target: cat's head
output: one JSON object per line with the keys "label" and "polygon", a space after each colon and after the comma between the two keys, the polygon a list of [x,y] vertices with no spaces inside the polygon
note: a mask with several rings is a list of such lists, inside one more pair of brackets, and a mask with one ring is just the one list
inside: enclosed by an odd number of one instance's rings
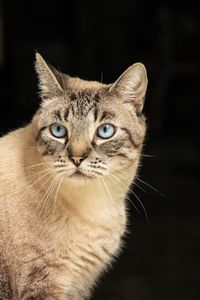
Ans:
{"label": "cat's head", "polygon": [[38,137],[38,147],[44,161],[54,169],[55,173],[61,174],[75,181],[92,179],[113,174],[117,172],[121,172],[131,165],[137,166],[145,133],[145,121],[142,111],[147,85],[147,77],[144,65],[140,63],[133,64],[120,76],[114,84],[103,84],[99,82],[82,80],[78,78],[73,78],[59,72],[47,64],[37,52],[36,57],[36,70],[38,75],[41,101],[41,106],[35,118]]}

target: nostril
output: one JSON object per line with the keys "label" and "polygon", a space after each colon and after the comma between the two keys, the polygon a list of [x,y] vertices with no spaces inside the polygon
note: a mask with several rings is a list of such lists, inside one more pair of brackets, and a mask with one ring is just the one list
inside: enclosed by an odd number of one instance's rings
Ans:
{"label": "nostril", "polygon": [[81,163],[87,156],[71,156],[70,158],[73,162],[75,165],[75,166],[79,166]]}

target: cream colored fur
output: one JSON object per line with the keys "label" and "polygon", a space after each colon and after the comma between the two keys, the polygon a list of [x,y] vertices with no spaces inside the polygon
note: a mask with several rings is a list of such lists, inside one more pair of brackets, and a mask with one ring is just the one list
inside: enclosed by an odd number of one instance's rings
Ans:
{"label": "cream colored fur", "polygon": [[[45,146],[37,142],[38,126],[40,119],[39,111],[29,125],[8,134],[0,139],[0,155],[1,159],[0,176],[0,299],[9,300],[42,299],[73,300],[89,299],[96,280],[109,265],[120,250],[121,240],[126,228],[126,203],[125,199],[131,183],[136,174],[145,132],[145,122],[140,120],[135,123],[138,130],[134,137],[139,147],[131,150],[129,160],[113,158],[109,171],[102,176],[103,181],[98,178],[89,179],[73,178],[66,176],[58,176],[52,166],[52,156],[45,156],[41,154]],[[78,79],[69,79],[70,83],[74,90],[84,90],[84,85],[93,89],[99,88],[102,84],[85,82]],[[139,96],[143,99],[146,89],[146,83],[142,82],[145,86]],[[49,94],[48,85],[45,81],[39,81],[48,86],[42,92]],[[118,93],[124,93],[120,86]],[[130,82],[126,92],[131,89]],[[57,82],[57,89],[62,90]],[[118,178],[120,184],[113,179]],[[123,89],[126,89],[126,82]]]}

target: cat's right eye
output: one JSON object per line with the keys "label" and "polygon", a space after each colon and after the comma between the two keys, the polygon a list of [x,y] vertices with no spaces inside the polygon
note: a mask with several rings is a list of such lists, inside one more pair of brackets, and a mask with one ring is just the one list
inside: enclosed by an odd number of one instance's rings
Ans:
{"label": "cat's right eye", "polygon": [[116,131],[114,126],[112,124],[106,123],[101,125],[100,125],[97,130],[97,136],[101,138],[102,139],[108,139],[112,137],[115,133],[115,131]]}
{"label": "cat's right eye", "polygon": [[67,136],[67,131],[66,127],[61,124],[57,123],[55,123],[50,126],[50,131],[53,136],[57,138],[63,138]]}

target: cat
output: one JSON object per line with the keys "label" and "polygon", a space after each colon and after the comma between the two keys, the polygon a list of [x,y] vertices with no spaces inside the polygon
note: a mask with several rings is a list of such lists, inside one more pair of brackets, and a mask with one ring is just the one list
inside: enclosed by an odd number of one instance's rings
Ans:
{"label": "cat", "polygon": [[147,85],[147,76],[145,66],[140,63],[133,64],[112,84],[105,84],[94,81],[88,81],[66,75],[47,64],[40,54],[36,53],[35,68],[38,76],[39,92],[41,103],[30,124],[7,134],[0,139],[0,155],[1,159],[0,178],[0,300],[15,300],[41,299],[50,300],[77,300],[90,299],[95,284],[100,276],[111,264],[120,251],[123,236],[126,230],[126,196],[137,171],[146,129],[145,118],[142,112]]}

